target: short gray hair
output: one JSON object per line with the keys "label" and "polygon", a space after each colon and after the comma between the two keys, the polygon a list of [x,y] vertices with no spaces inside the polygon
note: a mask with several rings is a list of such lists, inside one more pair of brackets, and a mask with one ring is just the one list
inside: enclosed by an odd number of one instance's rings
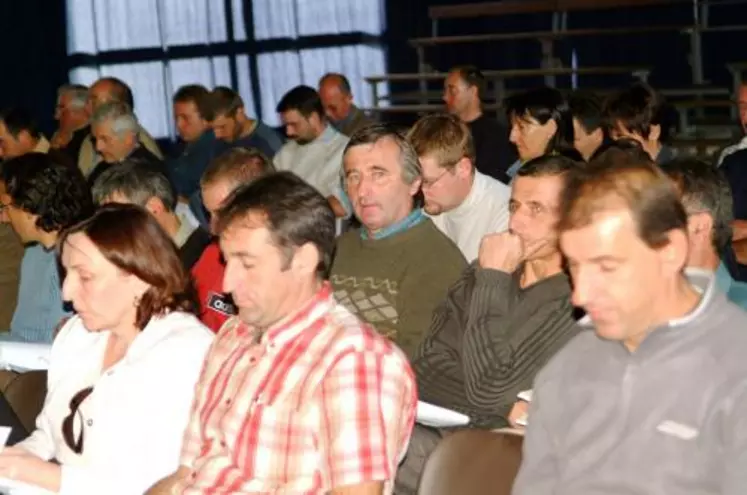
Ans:
{"label": "short gray hair", "polygon": [[86,86],[79,84],[66,84],[59,87],[57,92],[58,98],[58,102],[63,96],[68,95],[70,96],[69,106],[75,109],[81,109],[85,107],[87,101],[88,89]]}
{"label": "short gray hair", "polygon": [[103,103],[103,104],[96,108],[91,118],[91,125],[94,126],[106,123],[110,123],[113,131],[116,135],[121,136],[127,132],[137,134],[139,130],[139,125],[137,119],[129,106],[125,103],[115,101]]}
{"label": "short gray hair", "polygon": [[129,160],[112,166],[98,177],[94,183],[91,190],[94,202],[99,205],[109,200],[116,194],[122,195],[130,202],[144,208],[151,198],[158,198],[169,211],[174,211],[176,204],[176,195],[172,185],[164,174],[146,164]]}
{"label": "short gray hair", "polygon": [[[402,177],[405,183],[409,185],[422,176],[422,171],[416,150],[406,138],[405,134],[398,128],[390,124],[377,123],[361,128],[352,135],[344,150],[343,157],[352,147],[368,144],[372,145],[384,139],[391,139],[398,147],[400,151],[400,162]],[[341,176],[344,182],[344,165],[341,169]]]}

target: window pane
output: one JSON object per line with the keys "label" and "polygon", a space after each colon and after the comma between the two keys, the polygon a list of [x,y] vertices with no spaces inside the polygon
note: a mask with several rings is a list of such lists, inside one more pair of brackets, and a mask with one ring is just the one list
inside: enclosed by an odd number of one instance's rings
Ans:
{"label": "window pane", "polygon": [[[384,50],[380,47],[373,47],[365,45],[357,45],[353,46],[302,50],[300,54],[300,60],[302,79],[306,84],[316,87],[319,77],[328,72],[338,72],[343,74],[349,79],[355,102],[359,107],[366,108],[372,105],[371,89],[369,84],[365,82],[365,77],[372,75],[385,73],[385,61]],[[383,88],[380,87],[380,95]]]}
{"label": "window pane", "polygon": [[375,35],[383,33],[384,13],[382,0],[328,0],[321,2],[317,0],[298,0],[298,33],[302,36],[331,34],[355,32],[363,32]]}
{"label": "window pane", "polygon": [[297,36],[297,30],[295,24],[295,0],[253,0],[253,22],[255,33],[255,38],[258,40],[274,38],[291,38],[295,39]]}
{"label": "window pane", "polygon": [[231,86],[231,80],[229,58],[227,57],[216,57],[212,59],[213,78],[214,77],[212,86]]}
{"label": "window pane", "polygon": [[71,83],[76,84],[81,84],[89,86],[94,82],[100,77],[100,72],[98,68],[88,67],[78,67],[69,71],[69,79]]}
{"label": "window pane", "polygon": [[166,35],[166,42],[168,46],[196,44],[206,44],[212,42],[223,42],[227,40],[224,5],[222,1],[196,0],[163,0],[164,9],[163,22]]}
{"label": "window pane", "polygon": [[93,0],[93,10],[98,51],[102,51],[162,46],[161,42],[157,0],[131,0],[127,1]]}
{"label": "window pane", "polygon": [[244,20],[244,15],[243,11],[244,7],[244,0],[232,0],[233,27],[234,33],[234,40],[239,41],[245,41],[247,38]]}
{"label": "window pane", "polygon": [[276,52],[260,54],[257,60],[261,93],[261,105],[263,120],[268,124],[274,126],[281,125],[275,110],[277,103],[286,92],[301,83],[301,69],[298,52]]}
{"label": "window pane", "polygon": [[67,54],[82,53],[95,54],[97,51],[94,27],[94,18],[91,0],[67,0]]}
{"label": "window pane", "polygon": [[237,72],[238,88],[236,89],[244,102],[245,111],[248,116],[256,118],[258,114],[252,91],[251,78],[251,74],[248,56],[242,55],[237,57]]}
{"label": "window pane", "polygon": [[140,123],[151,135],[157,138],[167,137],[172,134],[169,123],[171,111],[170,99],[172,95],[168,95],[164,79],[164,67],[162,62],[146,62],[144,63],[111,65],[101,67],[101,75],[118,77],[131,86],[134,95],[135,105],[134,109]]}

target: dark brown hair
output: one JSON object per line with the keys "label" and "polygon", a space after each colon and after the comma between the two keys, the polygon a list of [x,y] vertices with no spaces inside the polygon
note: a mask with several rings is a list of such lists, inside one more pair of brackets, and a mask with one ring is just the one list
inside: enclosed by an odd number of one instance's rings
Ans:
{"label": "dark brown hair", "polygon": [[687,230],[687,217],[674,184],[648,157],[636,159],[635,155],[622,150],[610,150],[586,166],[577,168],[569,172],[565,189],[562,195],[559,228],[560,232],[584,227],[592,223],[594,216],[605,211],[621,208],[627,209],[635,222],[639,238],[651,248],[661,248],[669,242],[668,233],[673,230]]}
{"label": "dark brown hair", "polygon": [[182,263],[174,243],[147,211],[139,206],[127,204],[108,204],[99,208],[93,216],[65,231],[61,237],[59,244],[62,251],[69,236],[76,233],[83,233],[93,242],[106,259],[123,271],[137,277],[151,286],[143,295],[137,307],[136,324],[140,330],[144,329],[152,317],[161,316],[174,311],[194,312],[196,308],[194,293],[190,277]]}

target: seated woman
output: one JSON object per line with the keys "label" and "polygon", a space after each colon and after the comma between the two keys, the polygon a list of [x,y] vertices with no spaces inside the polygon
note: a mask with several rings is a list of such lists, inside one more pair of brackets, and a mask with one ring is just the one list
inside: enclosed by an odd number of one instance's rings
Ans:
{"label": "seated woman", "polygon": [[513,179],[520,167],[525,163],[546,154],[561,154],[576,161],[583,162],[580,154],[574,147],[574,135],[573,118],[567,101],[557,89],[542,87],[513,95],[507,98],[504,103],[506,114],[511,126],[509,140],[516,146],[519,158],[506,172]]}
{"label": "seated woman", "polygon": [[43,410],[37,420],[37,428],[27,440],[0,451],[0,476],[63,494],[139,494],[178,467],[182,436],[187,423],[195,385],[213,335],[192,313],[195,307],[190,281],[172,241],[145,210],[135,206],[111,204],[103,207],[90,218],[66,231],[60,239],[61,261],[67,273],[63,285],[63,297],[72,302],[77,314],[63,326],[53,345],[48,376],[48,391]]}
{"label": "seated woman", "polygon": [[51,343],[54,331],[61,319],[69,315],[63,305],[57,256],[54,248],[61,231],[91,215],[93,207],[90,192],[81,173],[53,155],[38,153],[30,153],[7,161],[2,165],[2,179],[0,183],[0,198],[3,221],[8,222],[26,247],[21,264],[18,298],[10,329],[10,339],[18,341]]}

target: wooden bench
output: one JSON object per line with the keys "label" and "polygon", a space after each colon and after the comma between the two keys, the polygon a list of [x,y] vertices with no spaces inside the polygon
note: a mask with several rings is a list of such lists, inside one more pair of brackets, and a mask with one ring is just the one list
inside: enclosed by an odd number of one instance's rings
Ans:
{"label": "wooden bench", "polygon": [[[553,56],[553,44],[556,40],[574,36],[604,36],[618,34],[650,33],[671,31],[690,34],[690,56],[692,71],[692,81],[696,84],[704,84],[702,61],[701,34],[705,32],[716,32],[742,30],[747,30],[747,25],[707,26],[709,7],[731,3],[743,3],[745,0],[503,0],[503,1],[454,5],[433,6],[428,10],[432,25],[432,37],[412,39],[410,44],[416,49],[418,60],[418,71],[423,72],[427,70],[424,48],[448,44],[527,39],[538,39],[542,48],[542,68],[555,67],[559,65]],[[637,8],[663,5],[681,6],[689,8],[692,4],[693,21],[690,25],[672,26],[648,26],[637,29],[631,28],[595,29],[567,29],[567,14],[574,11],[605,10],[620,8]],[[441,20],[463,18],[476,18],[539,13],[552,13],[552,31],[491,34],[487,35],[438,37],[438,24]]]}
{"label": "wooden bench", "polygon": [[[495,101],[501,102],[506,95],[505,80],[513,78],[538,77],[538,76],[551,77],[565,75],[605,75],[628,74],[637,79],[647,81],[651,68],[647,66],[636,66],[585,67],[577,68],[519,69],[505,70],[493,70],[483,71],[483,75],[488,81],[493,83],[493,94]],[[420,92],[421,96],[420,101],[423,105],[428,101],[426,82],[431,81],[443,81],[448,74],[441,72],[425,72],[423,73],[398,73],[370,76],[364,78],[371,88],[373,107],[378,107],[381,100],[378,90],[378,82],[405,82],[409,81],[421,83]]]}

